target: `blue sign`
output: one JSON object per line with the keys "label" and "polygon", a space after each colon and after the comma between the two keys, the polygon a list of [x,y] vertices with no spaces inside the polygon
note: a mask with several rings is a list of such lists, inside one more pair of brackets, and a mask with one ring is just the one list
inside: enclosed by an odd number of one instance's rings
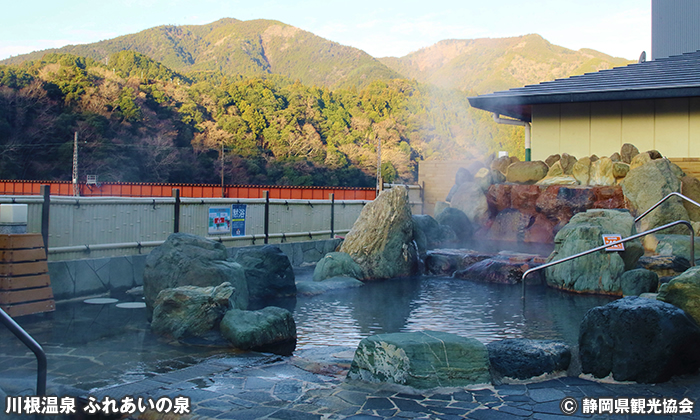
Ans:
{"label": "blue sign", "polygon": [[247,209],[247,205],[243,204],[233,204],[231,207],[231,235],[235,237],[236,236],[245,236],[245,222]]}

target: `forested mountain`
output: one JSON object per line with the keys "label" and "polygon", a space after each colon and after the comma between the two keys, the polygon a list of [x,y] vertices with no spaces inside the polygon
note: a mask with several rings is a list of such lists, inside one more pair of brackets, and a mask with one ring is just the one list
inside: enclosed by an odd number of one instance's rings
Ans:
{"label": "forested mountain", "polygon": [[518,140],[512,127],[490,125],[488,114],[470,109],[464,93],[436,88],[403,79],[376,81],[362,89],[334,90],[306,85],[275,74],[264,78],[207,74],[182,75],[136,52],[124,51],[108,57],[107,64],[68,54],[46,54],[43,59],[0,68],[0,179],[70,179],[73,131],[79,132],[81,175],[96,174],[104,181],[198,182],[218,183],[222,146],[227,183],[374,186],[377,142],[382,144],[382,173],[387,181],[414,182],[417,160],[428,158],[466,158],[491,152],[500,145],[492,139]]}
{"label": "forested mountain", "polygon": [[552,45],[537,35],[505,39],[445,41],[402,58],[376,60],[360,50],[340,45],[277,21],[223,19],[205,26],[163,26],[105,41],[18,56],[0,63],[0,179],[70,180],[74,131],[80,138],[80,177],[94,173],[102,181],[219,183],[222,161],[226,184],[250,184],[374,186],[377,144],[381,142],[383,178],[387,181],[415,182],[418,161],[426,159],[467,159],[505,150],[522,158],[522,129],[495,124],[488,113],[468,107],[468,96],[627,63],[591,50],[572,51]]}
{"label": "forested mountain", "polygon": [[126,50],[138,52],[178,72],[255,76],[270,74],[279,74],[306,84],[334,88],[363,87],[375,80],[386,80],[403,77],[363,51],[326,40],[311,33],[277,21],[267,20],[243,21],[228,18],[204,25],[174,26],[160,26],[136,33],[85,45],[74,45],[22,55],[4,60],[0,64],[16,64],[29,60],[40,59],[45,53],[67,53],[103,62],[112,54]]}
{"label": "forested mountain", "polygon": [[443,40],[431,46],[399,58],[388,57],[378,59],[384,64],[407,77],[444,88],[475,92],[480,94],[517,87],[630,64],[629,60],[613,57],[594,50],[586,49],[575,51],[551,44],[536,33],[524,36],[508,38],[492,38],[464,40]]}

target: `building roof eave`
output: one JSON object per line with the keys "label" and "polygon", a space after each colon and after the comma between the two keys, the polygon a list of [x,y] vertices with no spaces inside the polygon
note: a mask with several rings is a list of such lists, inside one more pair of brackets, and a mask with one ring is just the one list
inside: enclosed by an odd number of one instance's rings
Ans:
{"label": "building roof eave", "polygon": [[526,121],[531,121],[531,110],[533,105],[592,102],[661,99],[689,97],[700,97],[700,86],[683,86],[666,88],[609,90],[528,94],[510,91],[500,92],[468,98],[471,106],[480,109],[501,114]]}

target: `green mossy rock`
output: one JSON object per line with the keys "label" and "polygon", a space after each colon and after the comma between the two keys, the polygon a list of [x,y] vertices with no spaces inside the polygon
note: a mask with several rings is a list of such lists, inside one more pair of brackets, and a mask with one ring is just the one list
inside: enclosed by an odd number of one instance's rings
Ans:
{"label": "green mossy rock", "polygon": [[[545,269],[545,275],[548,286],[576,292],[622,295],[620,279],[626,269],[634,266],[643,252],[641,245],[637,241],[625,243],[625,252],[597,252]],[[574,215],[566,226],[559,231],[555,238],[555,248],[548,261],[555,261],[603,245],[602,234],[618,234],[625,238],[635,233],[633,219],[629,212],[616,210],[596,209]]]}
{"label": "green mossy rock", "polygon": [[220,324],[221,335],[230,342],[233,347],[244,350],[250,349],[263,351],[268,348],[290,342],[296,342],[296,326],[292,314],[288,310],[278,307],[271,306],[255,311],[247,311],[234,309],[227,311]]}
{"label": "green mossy rock", "polygon": [[246,274],[240,264],[227,260],[228,256],[226,248],[223,244],[195,235],[183,233],[175,233],[170,235],[164,243],[150,252],[147,257],[143,275],[144,296],[147,307],[147,313],[150,319],[154,307],[154,303],[161,290],[183,286],[193,286],[204,287],[217,286],[225,282],[229,282],[233,286],[234,290],[231,300],[235,307],[241,309],[247,309],[249,297]]}
{"label": "green mossy rock", "polygon": [[[635,167],[633,164],[621,184],[624,194],[638,215],[649,209],[659,201],[672,192],[681,192],[681,179],[677,176],[683,173],[677,166],[666,159],[654,159]],[[641,232],[679,220],[688,220],[688,213],[679,197],[672,197],[649,214],[640,220]],[[682,225],[663,232],[683,234],[688,230]],[[636,158],[645,154],[639,154]]]}
{"label": "green mossy rock", "polygon": [[662,285],[659,289],[659,293],[657,299],[674,305],[682,309],[687,313],[700,325],[700,266],[694,266],[689,269],[669,282]]}
{"label": "green mossy rock", "polygon": [[404,385],[419,389],[426,389],[438,387],[460,387],[472,384],[490,383],[490,365],[488,351],[484,344],[475,339],[442,332],[424,331],[419,332],[384,334],[370,336],[361,341],[356,352],[347,378],[375,382],[385,382]]}
{"label": "green mossy rock", "polygon": [[185,286],[161,290],[155,301],[151,328],[154,333],[172,337],[178,339],[201,336],[216,328],[230,306],[229,299],[234,292],[234,288],[227,282],[215,287],[207,287]]}
{"label": "green mossy rock", "polygon": [[640,268],[624,272],[620,280],[622,292],[623,296],[639,296],[645,293],[652,293],[657,291],[659,280],[658,274],[650,270]]}
{"label": "green mossy rock", "polygon": [[342,276],[352,277],[356,279],[360,279],[364,277],[362,269],[352,258],[349,254],[342,252],[332,252],[325,255],[317,264],[314,270],[313,276],[313,280],[317,282],[325,280],[333,277]]}

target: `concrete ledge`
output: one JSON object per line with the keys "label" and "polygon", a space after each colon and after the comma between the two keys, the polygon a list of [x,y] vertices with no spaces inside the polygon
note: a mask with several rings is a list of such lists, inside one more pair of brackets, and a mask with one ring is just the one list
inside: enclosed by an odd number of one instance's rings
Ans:
{"label": "concrete ledge", "polygon": [[[147,254],[140,255],[60,261],[48,261],[48,267],[55,300],[65,300],[100,294],[123,292],[131,288],[143,285],[143,275]],[[326,253],[334,251],[340,243],[341,239],[322,240],[276,244],[289,258],[292,266],[297,267],[305,263],[314,263],[320,260]],[[235,257],[240,247],[228,248],[229,257]],[[254,247],[262,247],[262,244]]]}

